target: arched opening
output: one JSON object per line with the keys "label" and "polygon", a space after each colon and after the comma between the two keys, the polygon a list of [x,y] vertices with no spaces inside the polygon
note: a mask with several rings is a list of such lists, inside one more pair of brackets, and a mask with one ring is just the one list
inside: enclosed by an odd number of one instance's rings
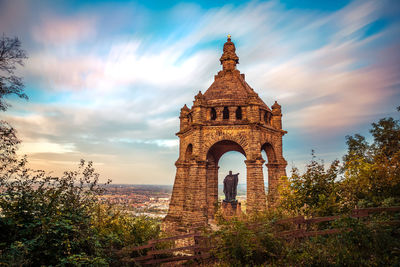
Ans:
{"label": "arched opening", "polygon": [[237,120],[241,120],[242,118],[242,111],[241,107],[238,107],[236,110],[236,118]]}
{"label": "arched opening", "polygon": [[185,160],[189,160],[192,154],[193,150],[193,145],[191,144],[190,143],[187,147],[185,154]]}
{"label": "arched opening", "polygon": [[267,142],[262,145],[261,149],[262,153],[264,150],[264,155],[266,155],[267,156],[263,159],[268,163],[275,163],[276,161],[276,157],[275,152],[273,146],[269,143]]}
{"label": "arched opening", "polygon": [[268,125],[270,125],[271,121],[271,113],[267,111],[265,111],[264,118],[265,123]]}
{"label": "arched opening", "polygon": [[217,116],[217,114],[215,108],[211,108],[210,115],[211,120],[216,120]]}
{"label": "arched opening", "polygon": [[220,203],[225,197],[223,190],[225,176],[226,177],[231,170],[233,174],[239,173],[239,180],[237,188],[237,194],[236,199],[243,204],[246,200],[246,195],[247,185],[246,181],[247,175],[247,171],[245,162],[246,158],[241,153],[234,151],[229,151],[222,155],[219,161],[218,166],[219,166],[218,173],[218,199]]}
{"label": "arched opening", "polygon": [[228,120],[229,118],[229,111],[228,107],[224,107],[223,112],[223,118],[224,120]]}
{"label": "arched opening", "polygon": [[239,182],[237,190],[237,195],[236,199],[243,202],[246,198],[246,181],[247,175],[246,170],[246,166],[244,162],[246,159],[246,155],[244,149],[236,142],[228,140],[224,140],[216,143],[210,148],[207,154],[207,196],[208,214],[209,218],[212,218],[217,210],[218,204],[224,198],[223,187],[223,183],[224,179],[230,170],[234,174],[239,173]]}
{"label": "arched opening", "polygon": [[265,143],[261,148],[261,154],[264,160],[265,160],[265,164],[263,164],[263,169],[264,181],[266,192],[268,192],[269,182],[269,176],[268,167],[265,165],[269,163],[274,163],[276,162],[276,158],[274,150],[271,144],[269,143]]}

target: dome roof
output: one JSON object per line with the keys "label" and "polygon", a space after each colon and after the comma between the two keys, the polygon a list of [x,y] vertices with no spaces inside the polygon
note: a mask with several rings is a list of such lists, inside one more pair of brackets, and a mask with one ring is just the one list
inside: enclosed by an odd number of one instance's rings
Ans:
{"label": "dome roof", "polygon": [[240,74],[240,71],[236,69],[236,65],[239,61],[239,59],[235,52],[235,46],[229,37],[227,41],[224,45],[223,53],[220,59],[224,69],[217,74],[214,81],[204,94],[204,97],[208,104],[215,105],[246,105],[250,101],[253,103],[258,104],[269,110],[270,110],[258,95],[248,84],[245,80],[244,74]]}

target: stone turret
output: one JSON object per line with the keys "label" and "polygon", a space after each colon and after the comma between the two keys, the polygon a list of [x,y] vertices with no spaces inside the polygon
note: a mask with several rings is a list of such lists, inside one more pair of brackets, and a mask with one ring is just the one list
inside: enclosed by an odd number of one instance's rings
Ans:
{"label": "stone turret", "polygon": [[182,109],[181,107],[180,116],[180,131],[182,131],[189,126],[189,116],[190,110],[187,106],[186,103]]}
{"label": "stone turret", "polygon": [[281,107],[276,100],[273,106],[272,104],[272,115],[273,113],[272,120],[272,126],[277,129],[282,129],[282,118]]}

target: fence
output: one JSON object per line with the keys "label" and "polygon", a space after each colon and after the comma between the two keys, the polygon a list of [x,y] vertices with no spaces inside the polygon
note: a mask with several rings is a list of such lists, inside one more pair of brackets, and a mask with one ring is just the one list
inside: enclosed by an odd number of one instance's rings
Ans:
{"label": "fence", "polygon": [[[146,255],[134,258],[129,261],[142,265],[151,265],[170,262],[193,260],[199,260],[206,259],[210,257],[210,253],[209,252],[212,248],[208,242],[207,238],[197,233],[186,234],[154,240],[151,240],[145,245],[133,248],[131,251],[139,251],[147,249]],[[157,248],[157,244],[160,244],[172,242],[183,241],[182,244],[189,240],[188,245],[182,247],[178,247],[163,249]],[[174,255],[172,254],[180,251],[184,255]]]}
{"label": "fence", "polygon": [[[345,231],[352,231],[348,228],[344,229],[332,229],[313,231],[308,231],[309,225],[323,222],[327,222],[336,220],[342,218],[341,214],[336,216],[318,217],[307,219],[304,218],[304,216],[300,216],[292,218],[284,219],[277,221],[276,224],[286,224],[290,223],[296,225],[297,229],[294,230],[277,232],[276,235],[287,239],[296,238],[308,237],[315,236],[332,234],[336,234]],[[367,217],[373,213],[390,212],[396,212],[400,211],[400,207],[386,207],[384,208],[373,208],[355,209],[351,211],[350,217],[354,218],[358,218]],[[400,223],[400,221],[391,221],[391,223]]]}
{"label": "fence", "polygon": [[[204,260],[210,258],[211,254],[210,251],[213,249],[208,238],[198,233],[191,233],[189,234],[179,235],[155,240],[151,240],[145,245],[132,248],[131,251],[140,251],[147,250],[146,255],[129,259],[130,262],[142,265],[153,265],[162,263],[192,260]],[[336,234],[346,231],[350,231],[353,229],[347,228],[332,229],[312,231],[308,230],[310,225],[325,222],[333,221],[342,218],[342,216],[336,216],[318,217],[307,219],[302,216],[295,217],[279,220],[275,222],[275,226],[289,224],[295,226],[296,230],[282,231],[276,231],[276,236],[287,239],[311,237],[323,235]],[[376,208],[355,209],[351,212],[350,217],[357,218],[367,217],[373,213],[388,212],[400,212],[400,206],[396,207]],[[181,247],[167,248],[157,248],[157,245],[170,242],[174,242],[175,244],[180,241],[191,240],[193,241],[188,244]],[[395,224],[400,224],[399,220],[394,221],[389,222]],[[184,255],[177,255],[177,252],[180,252]]]}

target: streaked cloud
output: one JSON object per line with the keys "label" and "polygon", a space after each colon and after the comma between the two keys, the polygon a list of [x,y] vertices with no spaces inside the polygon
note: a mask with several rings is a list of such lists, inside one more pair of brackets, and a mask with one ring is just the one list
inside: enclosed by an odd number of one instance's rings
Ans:
{"label": "streaked cloud", "polygon": [[62,46],[74,44],[84,41],[95,36],[96,32],[96,22],[95,18],[85,16],[75,17],[64,17],[64,18],[52,16],[46,17],[42,17],[42,22],[38,25],[33,27],[32,32],[32,36],[35,41],[44,45],[57,45]]}
{"label": "streaked cloud", "polygon": [[[393,10],[400,10],[395,1],[353,1],[338,10],[292,9],[277,1],[267,1],[207,7],[201,4],[181,3],[159,12],[139,6],[135,3],[114,3],[100,3],[96,8],[76,7],[76,12],[63,12],[49,8],[33,17],[24,37],[31,44],[30,57],[24,70],[28,94],[34,94],[31,103],[13,102],[13,108],[5,116],[17,129],[25,143],[21,151],[28,154],[34,166],[59,170],[82,157],[94,160],[103,174],[117,182],[146,183],[172,183],[175,171],[174,162],[178,155],[178,139],[174,135],[179,126],[179,110],[185,103],[190,106],[197,91],[206,91],[220,67],[219,60],[226,34],[232,34],[240,60],[239,70],[246,74],[246,80],[270,106],[277,99],[284,110],[284,127],[290,134],[284,137],[287,160],[301,166],[309,158],[305,155],[314,147],[329,159],[340,157],[343,149],[343,136],[363,130],[371,121],[395,110],[392,103],[399,99],[400,60],[398,50],[400,46],[400,21]],[[228,168],[238,166],[236,159],[231,162],[224,160]],[[121,15],[114,20],[106,20],[110,13]],[[385,20],[384,26],[375,30],[375,24]],[[132,14],[133,25],[127,13]],[[128,30],[120,25],[129,25]]]}

